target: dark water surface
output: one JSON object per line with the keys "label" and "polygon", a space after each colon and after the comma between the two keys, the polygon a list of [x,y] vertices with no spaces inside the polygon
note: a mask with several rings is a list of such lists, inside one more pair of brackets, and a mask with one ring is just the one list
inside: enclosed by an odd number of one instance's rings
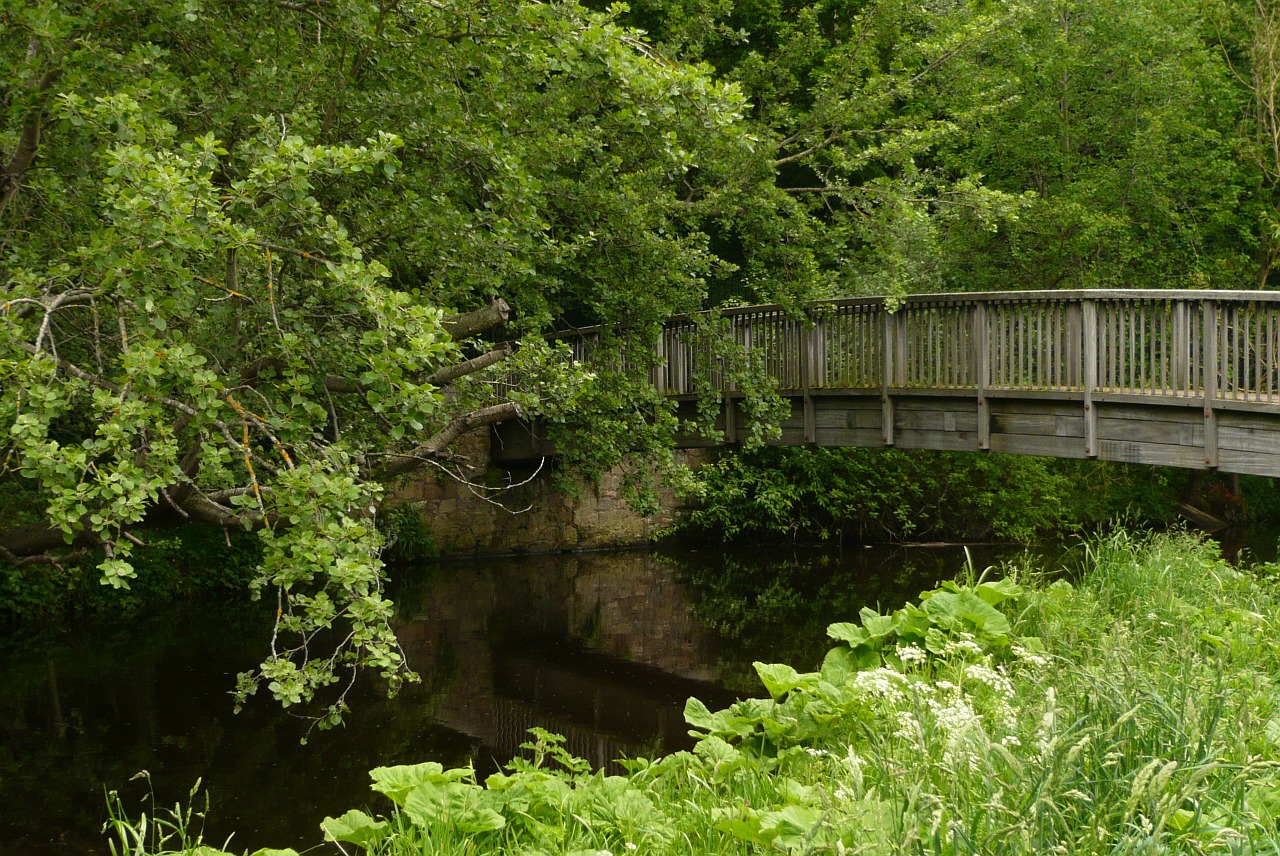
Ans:
{"label": "dark water surface", "polygon": [[[812,667],[826,648],[823,629],[831,621],[852,619],[862,605],[893,607],[961,571],[966,558],[961,548],[860,548],[810,553],[691,551],[670,554],[609,553],[451,563],[397,572],[398,632],[411,664],[424,680],[391,701],[369,687],[357,692],[346,728],[311,734],[308,745],[298,745],[307,725],[262,697],[234,716],[229,693],[236,673],[252,667],[266,651],[270,616],[258,605],[175,607],[106,626],[81,626],[57,638],[0,640],[0,856],[103,853],[104,787],[119,790],[135,816],[148,787],[130,777],[146,769],[160,805],[174,805],[200,777],[211,799],[205,842],[219,846],[234,831],[230,851],[318,844],[320,819],[361,805],[386,810],[367,786],[374,766],[435,760],[449,766],[473,764],[482,777],[513,756],[534,725],[566,735],[572,752],[602,766],[620,754],[650,756],[688,745],[683,702],[696,695],[714,709],[757,690],[750,664],[754,659]],[[1021,548],[973,548],[976,568],[1021,554]]]}

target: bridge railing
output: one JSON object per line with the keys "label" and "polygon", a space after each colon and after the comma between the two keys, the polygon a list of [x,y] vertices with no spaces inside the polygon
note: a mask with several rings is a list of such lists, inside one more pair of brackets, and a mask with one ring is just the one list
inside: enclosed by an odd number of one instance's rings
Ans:
{"label": "bridge railing", "polygon": [[[903,391],[1008,395],[1048,393],[1073,397],[1106,396],[1204,400],[1238,405],[1243,409],[1280,405],[1280,293],[1245,291],[1114,291],[1086,290],[908,296],[891,310],[881,298],[839,300],[809,305],[801,314],[778,306],[740,307],[719,312],[737,345],[750,351],[785,393],[829,394]],[[672,395],[694,395],[708,388],[734,393],[723,361],[692,319],[670,321],[660,335],[652,378],[658,388]],[[560,336],[571,345],[576,359],[590,362],[601,358],[599,329]]]}

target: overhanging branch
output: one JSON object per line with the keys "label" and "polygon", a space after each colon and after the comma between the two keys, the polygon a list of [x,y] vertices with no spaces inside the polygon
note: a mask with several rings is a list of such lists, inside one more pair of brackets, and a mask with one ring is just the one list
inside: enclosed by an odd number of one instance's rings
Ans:
{"label": "overhanging branch", "polygon": [[502,298],[497,298],[484,308],[465,314],[446,318],[443,322],[444,329],[454,340],[462,340],[507,323],[511,308]]}
{"label": "overhanging branch", "polygon": [[457,417],[429,439],[404,453],[392,453],[390,462],[377,474],[382,481],[416,470],[427,461],[438,457],[452,443],[464,434],[477,428],[520,417],[522,413],[520,407],[514,401],[488,407]]}

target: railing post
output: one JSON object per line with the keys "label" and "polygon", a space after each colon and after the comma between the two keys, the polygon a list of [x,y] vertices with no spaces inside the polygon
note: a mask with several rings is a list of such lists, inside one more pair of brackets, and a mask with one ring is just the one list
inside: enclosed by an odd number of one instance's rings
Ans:
{"label": "railing post", "polygon": [[665,324],[659,328],[655,351],[654,386],[659,394],[665,394],[667,387],[666,379]]}
{"label": "railing post", "polygon": [[1082,335],[1081,349],[1082,359],[1082,391],[1085,427],[1085,453],[1087,457],[1097,458],[1099,453],[1096,409],[1093,397],[1098,378],[1099,351],[1097,315],[1097,305],[1093,299],[1085,299],[1081,301]]}
{"label": "railing post", "polygon": [[1190,361],[1191,354],[1190,313],[1187,300],[1179,298],[1174,302],[1174,326],[1172,347],[1174,356],[1173,375],[1173,384],[1175,395],[1185,391],[1189,396],[1193,392],[1191,380]]}
{"label": "railing post", "polygon": [[796,321],[799,325],[800,365],[800,373],[802,398],[804,443],[812,443],[816,442],[816,419],[812,394],[812,378],[814,367],[813,355],[815,330],[809,326],[807,317],[804,321]]}
{"label": "railing post", "polygon": [[893,446],[895,442],[894,433],[894,403],[889,390],[894,386],[899,340],[898,331],[899,325],[897,313],[889,313],[887,303],[882,308],[883,321],[881,342],[882,374],[882,438],[885,446]]}
{"label": "railing post", "polygon": [[972,336],[973,348],[974,371],[977,399],[977,414],[978,449],[986,451],[990,449],[991,426],[989,406],[986,393],[989,380],[989,344],[987,310],[986,300],[979,300],[974,304],[972,317],[973,329]]}
{"label": "railing post", "polygon": [[1064,320],[1065,326],[1062,358],[1064,362],[1063,369],[1063,382],[1067,389],[1081,388],[1083,380],[1082,376],[1083,362],[1082,350],[1083,332],[1083,323],[1082,308],[1078,302],[1069,302],[1064,308]]}
{"label": "railing post", "polygon": [[1207,468],[1216,468],[1219,463],[1219,457],[1216,416],[1214,402],[1218,395],[1219,347],[1218,335],[1219,325],[1216,300],[1204,300],[1202,304],[1203,329],[1203,344],[1202,355],[1203,367],[1204,461]]}

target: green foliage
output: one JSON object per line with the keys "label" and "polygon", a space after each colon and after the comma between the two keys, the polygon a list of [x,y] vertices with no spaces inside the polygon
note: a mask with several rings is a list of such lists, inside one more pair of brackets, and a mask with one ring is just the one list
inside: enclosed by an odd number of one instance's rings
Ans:
{"label": "green foliage", "polygon": [[[180,803],[171,808],[158,808],[152,790],[143,798],[144,808],[135,820],[116,791],[107,792],[108,819],[104,826],[111,856],[142,856],[149,853],[164,853],[185,856],[236,856],[227,850],[229,841],[219,848],[203,844],[203,826],[209,804],[208,794],[202,790],[198,779],[190,791],[185,809]],[[248,856],[300,856],[294,849],[261,848]],[[150,787],[150,776],[144,771],[133,777],[145,779]],[[196,804],[202,798],[204,808],[197,810]]]}
{"label": "green foliage", "polygon": [[415,563],[436,558],[440,552],[430,530],[425,521],[422,510],[413,504],[406,503],[384,508],[378,518],[377,525],[384,535],[386,545],[383,550],[383,558],[390,562],[403,563]]}
{"label": "green foliage", "polygon": [[1151,521],[1167,518],[1182,477],[1165,471],[1102,464],[1023,457],[847,449],[767,448],[728,454],[695,472],[693,492],[701,504],[688,515],[687,529],[724,540],[775,537],[832,539],[841,537],[902,539],[954,538],[994,538],[1029,541],[1039,533],[1068,531],[1098,525],[1126,512]]}
{"label": "green foliage", "polygon": [[[188,0],[114,0],[86,5],[2,1],[0,57],[0,219],[0,485],[47,525],[39,550],[7,528],[0,540],[10,564],[52,552],[84,553],[113,591],[140,585],[137,531],[178,513],[231,528],[265,529],[259,583],[275,587],[292,639],[254,677],[290,703],[362,665],[408,677],[387,629],[380,536],[368,520],[398,466],[439,455],[457,429],[502,398],[547,421],[564,467],[593,475],[638,453],[669,464],[671,406],[643,382],[660,322],[726,299],[799,303],[818,296],[1000,287],[1238,285],[1248,275],[1263,286],[1275,261],[1275,170],[1267,165],[1266,46],[1276,31],[1270,7],[1195,0],[995,3],[978,0],[692,0],[615,4],[518,0],[225,6]],[[930,480],[927,494],[899,482],[805,494],[773,476],[724,472],[702,522],[716,532],[979,532],[1017,538],[1065,523],[1059,504],[1079,472],[1026,463],[995,465],[974,461]],[[500,295],[516,307],[512,334],[524,343],[502,384],[492,371],[442,387],[430,378],[487,345],[453,340],[446,318]],[[541,337],[568,324],[615,324],[602,343],[623,352],[610,366],[575,367]],[[309,636],[337,624],[355,631],[356,657],[308,663]],[[748,359],[738,361],[761,442],[780,406]],[[20,607],[60,587],[58,565],[41,565],[48,577],[18,583]],[[973,518],[913,510],[939,495],[965,498]],[[708,353],[733,366],[733,346],[707,324]],[[642,505],[654,499],[639,479],[632,490]],[[869,467],[833,459],[848,475]]]}
{"label": "green foliage", "polygon": [[[744,117],[742,93],[700,66],[668,62],[609,12],[592,13],[572,3],[338,3],[324,9],[124,0],[89,6],[0,3],[5,28],[0,145],[7,166],[0,198],[5,237],[0,240],[0,486],[29,494],[45,529],[40,547],[1,531],[2,555],[56,587],[59,566],[26,561],[66,549],[93,562],[98,580],[123,593],[140,584],[138,535],[172,516],[261,531],[262,557],[254,592],[275,589],[283,641],[240,688],[241,698],[261,684],[290,706],[366,666],[396,681],[411,678],[387,624],[393,606],[383,597],[382,537],[369,520],[389,479],[412,462],[440,456],[460,425],[504,399],[559,425],[594,425],[576,458],[568,433],[559,438],[566,463],[606,468],[631,451],[661,452],[672,424],[653,395],[639,408],[631,404],[637,373],[599,381],[541,338],[568,321],[623,322],[634,332],[703,306],[707,280],[732,266],[711,250],[709,230],[741,209],[766,210],[782,201]],[[507,385],[491,371],[452,382],[447,395],[432,375],[489,346],[452,339],[446,317],[487,303],[496,293],[515,307],[514,330],[523,347],[505,363]],[[348,655],[311,659],[313,639],[335,625],[350,630]],[[332,724],[344,705],[333,699],[321,721]],[[758,284],[761,297],[788,277],[776,275]]]}

